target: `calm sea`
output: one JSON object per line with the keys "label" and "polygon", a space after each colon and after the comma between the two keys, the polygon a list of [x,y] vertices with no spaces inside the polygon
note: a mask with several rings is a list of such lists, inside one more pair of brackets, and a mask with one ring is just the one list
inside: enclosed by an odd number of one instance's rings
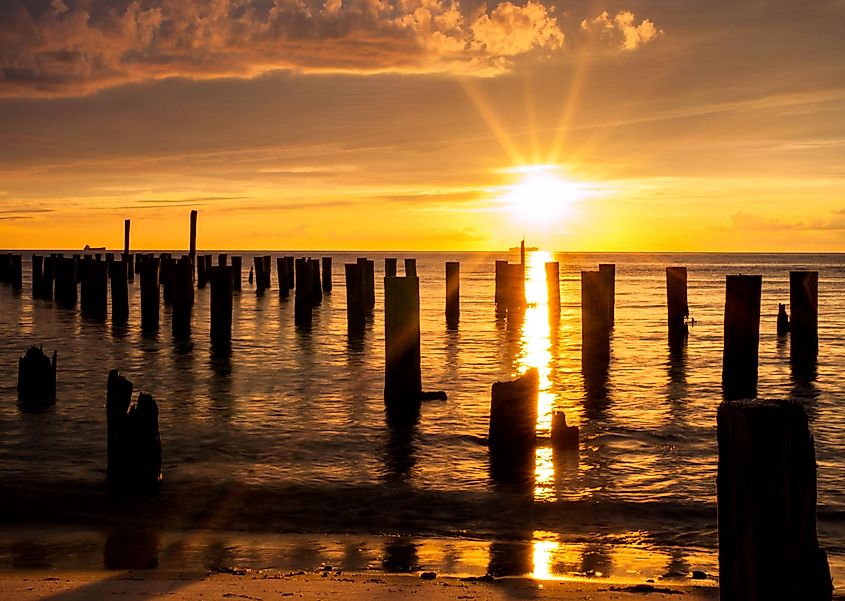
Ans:
{"label": "calm sea", "polygon": [[[530,307],[521,321],[497,320],[493,305],[495,259],[519,259],[504,253],[312,253],[275,253],[333,257],[334,289],[316,310],[310,332],[294,327],[293,301],[279,298],[275,272],[272,289],[259,297],[247,283],[235,302],[231,357],[214,357],[209,346],[209,289],[197,290],[191,342],[175,342],[170,334],[170,308],[162,303],[161,331],[154,337],[140,333],[139,283],[130,286],[130,326],[122,331],[31,296],[30,252],[24,256],[24,291],[0,287],[0,474],[7,535],[0,537],[0,567],[44,563],[55,566],[90,561],[103,534],[131,524],[155,535],[158,549],[172,549],[178,532],[205,533],[180,545],[184,554],[253,566],[332,561],[349,569],[438,567],[452,572],[553,575],[673,577],[697,568],[716,574],[716,409],[719,404],[725,274],[763,275],[759,396],[798,399],[806,408],[816,441],[820,539],[830,555],[837,581],[845,579],[845,364],[845,258],[841,255],[601,254],[529,253],[526,288]],[[387,256],[415,258],[421,287],[423,388],[448,391],[448,401],[425,402],[417,426],[393,430],[386,424],[383,402],[384,328],[381,277]],[[541,375],[538,433],[548,436],[552,410],[561,410],[582,429],[579,452],[559,458],[546,445],[538,448],[533,486],[504,485],[491,480],[486,443],[491,384],[537,366]],[[105,382],[113,367],[159,401],[165,480],[158,498],[135,501],[111,498],[105,491]],[[599,262],[616,263],[616,317],[608,381],[585,383],[580,360],[580,269],[595,269]],[[787,342],[776,337],[777,303],[788,302],[788,271],[797,268],[819,270],[820,350],[817,374],[793,374]],[[33,343],[59,352],[57,405],[44,413],[23,413],[15,402],[17,359]],[[376,260],[376,308],[362,340],[348,339],[343,265],[360,255]],[[683,356],[670,356],[666,337],[665,266],[688,267],[690,313],[695,319]],[[459,330],[447,331],[444,312],[444,261],[461,261],[461,313]],[[543,262],[560,260],[562,309],[551,315],[546,304]],[[69,526],[99,534],[61,538]],[[268,541],[280,534],[296,536],[274,544]]]}

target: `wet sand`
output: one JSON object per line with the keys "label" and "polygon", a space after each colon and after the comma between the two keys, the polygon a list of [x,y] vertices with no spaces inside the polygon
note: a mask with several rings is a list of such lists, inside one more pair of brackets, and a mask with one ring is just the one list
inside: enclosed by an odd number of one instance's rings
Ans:
{"label": "wet sand", "polygon": [[718,588],[711,586],[697,586],[686,584],[642,584],[576,581],[541,581],[513,578],[495,579],[462,579],[449,577],[426,580],[417,575],[378,575],[332,571],[321,573],[287,573],[268,570],[221,573],[156,571],[15,571],[0,571],[0,599],[14,599],[18,601],[81,601],[107,599],[136,600],[165,599],[175,601],[206,599],[261,601],[284,599],[344,600],[361,601],[411,598],[438,601],[468,600],[491,601],[520,599],[555,600],[584,600],[683,599],[693,601],[718,600]]}

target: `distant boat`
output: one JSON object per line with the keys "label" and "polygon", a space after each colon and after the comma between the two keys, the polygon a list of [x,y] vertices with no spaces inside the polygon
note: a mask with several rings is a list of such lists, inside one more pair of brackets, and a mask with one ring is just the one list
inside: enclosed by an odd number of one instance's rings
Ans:
{"label": "distant boat", "polygon": [[83,250],[84,251],[105,251],[107,247],[92,247],[86,244]]}
{"label": "distant boat", "polygon": [[[530,247],[525,247],[525,251],[528,252],[535,252],[539,250],[539,248],[537,247],[532,246]],[[511,252],[519,252],[521,251],[521,247],[512,247],[508,250]]]}

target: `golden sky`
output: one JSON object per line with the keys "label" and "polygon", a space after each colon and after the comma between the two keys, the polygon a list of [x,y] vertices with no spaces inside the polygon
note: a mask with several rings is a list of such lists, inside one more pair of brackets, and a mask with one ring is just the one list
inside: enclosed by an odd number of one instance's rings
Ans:
{"label": "golden sky", "polygon": [[133,248],[185,248],[190,208],[200,211],[199,246],[203,249],[506,249],[523,237],[550,250],[713,251],[843,251],[845,241],[845,0],[716,2],[701,0],[546,2],[415,0],[14,0],[0,3],[0,248],[122,247],[123,218],[132,218]]}

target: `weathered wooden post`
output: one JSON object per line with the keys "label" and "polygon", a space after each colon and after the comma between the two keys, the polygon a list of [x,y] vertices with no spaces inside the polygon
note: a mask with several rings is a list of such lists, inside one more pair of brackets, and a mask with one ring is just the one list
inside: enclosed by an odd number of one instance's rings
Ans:
{"label": "weathered wooden post", "polygon": [[786,311],[786,305],[778,303],[777,330],[777,336],[784,336],[789,333],[790,325],[789,316]]}
{"label": "weathered wooden post", "polygon": [[272,257],[269,255],[264,255],[263,265],[264,289],[271,289],[272,263]]}
{"label": "weathered wooden post", "polygon": [[43,352],[43,347],[32,346],[19,360],[19,368],[17,386],[18,400],[21,404],[35,408],[48,405],[54,403],[56,399],[56,381],[57,353],[54,349],[51,361]]}
{"label": "weathered wooden post", "polygon": [[107,420],[107,482],[112,489],[149,491],[155,489],[161,480],[162,450],[158,421],[159,409],[151,394],[140,393],[136,405],[130,407],[133,388],[133,384],[124,377],[120,376],[118,370],[111,370],[108,377],[106,406]]}
{"label": "weathered wooden post", "polygon": [[683,342],[688,333],[686,319],[689,315],[687,287],[687,267],[666,267],[666,279],[668,322],[668,333],[670,345]]}
{"label": "weathered wooden post", "polygon": [[417,277],[417,273],[416,258],[406,258],[404,261],[405,275],[408,277]]}
{"label": "weathered wooden post", "polygon": [[310,328],[312,324],[313,314],[313,303],[311,297],[313,290],[312,278],[313,274],[313,269],[308,259],[304,258],[300,258],[295,260],[296,282],[294,304],[294,314],[295,324],[300,327],[306,328]]}
{"label": "weathered wooden post", "polygon": [[362,267],[362,271],[365,308],[368,312],[372,311],[375,305],[375,293],[374,266],[374,262],[370,261],[365,258],[358,258],[357,263]]}
{"label": "weathered wooden post", "polygon": [[105,261],[108,263],[110,263],[114,261],[114,253],[110,252],[106,253],[105,254]]}
{"label": "weathered wooden post", "polygon": [[818,271],[790,271],[790,308],[792,316],[791,322],[790,353],[792,362],[800,363],[815,362],[818,355]]}
{"label": "weathered wooden post", "polygon": [[285,256],[287,263],[288,285],[288,289],[294,289],[295,285],[295,258],[292,256]]}
{"label": "weathered wooden post", "polygon": [[189,255],[191,260],[192,266],[192,283],[194,278],[193,272],[194,274],[196,267],[196,256],[197,258],[196,249],[197,225],[197,210],[192,210],[190,214],[190,238]]}
{"label": "weathered wooden post", "polygon": [[227,254],[223,253],[219,254],[218,255],[218,266],[227,266],[228,262],[228,258]]}
{"label": "weathered wooden post", "polygon": [[140,274],[141,286],[141,328],[143,332],[149,333],[157,331],[159,327],[160,299],[159,274],[159,260],[157,257],[149,256],[142,261]]}
{"label": "weathered wooden post", "polygon": [[[801,600],[828,601],[832,598],[833,585],[825,552],[819,547],[816,529],[817,470],[813,437],[809,430],[807,416],[800,404],[790,401],[737,400],[720,403],[717,419],[719,457],[717,478],[720,600],[725,601]],[[748,283],[753,292],[755,284]]]}
{"label": "weathered wooden post", "polygon": [[41,279],[40,293],[41,297],[49,300],[53,299],[54,292],[53,294],[55,271],[55,265],[59,255],[52,253],[49,257],[45,257],[43,265],[42,280]]}
{"label": "weathered wooden post", "polygon": [[548,305],[549,309],[555,311],[560,311],[560,295],[559,272],[559,262],[546,262],[544,266],[545,270],[547,291]]}
{"label": "weathered wooden post", "polygon": [[552,416],[551,443],[554,450],[559,451],[564,451],[577,450],[579,446],[579,426],[567,426],[566,416],[563,411],[554,411]]}
{"label": "weathered wooden post", "polygon": [[312,306],[317,306],[321,304],[322,300],[322,292],[320,268],[320,261],[317,259],[308,259],[312,270],[311,277],[312,278],[311,283],[312,286],[311,297]]}
{"label": "weathered wooden post", "polygon": [[65,307],[74,307],[77,302],[77,290],[76,261],[72,258],[62,258],[57,260],[56,264],[55,283],[55,298],[58,305]]}
{"label": "weathered wooden post", "polygon": [[41,296],[41,292],[43,273],[43,264],[44,258],[43,256],[32,254],[32,294],[33,298],[37,298]]}
{"label": "weathered wooden post", "polygon": [[611,329],[615,322],[615,280],[616,264],[599,264],[599,271],[602,275],[605,293],[607,296],[608,320]]}
{"label": "weathered wooden post", "polygon": [[600,369],[609,365],[610,346],[609,342],[610,330],[608,303],[610,298],[607,293],[605,276],[599,271],[581,271],[581,313],[582,347],[582,366],[589,370]]}
{"label": "weathered wooden post", "polygon": [[135,253],[134,258],[134,272],[140,276],[140,267],[144,257],[144,253]]}
{"label": "weathered wooden post", "polygon": [[174,259],[169,254],[165,253],[160,256],[160,282],[162,290],[162,299],[167,305],[172,304],[173,298],[173,270],[175,263]]}
{"label": "weathered wooden post", "polygon": [[385,277],[395,277],[397,274],[397,258],[385,258]]}
{"label": "weathered wooden post", "polygon": [[458,329],[460,313],[460,262],[445,262],[445,269],[446,295],[446,320],[448,329]]}
{"label": "weathered wooden post", "polygon": [[[536,435],[536,427],[538,407],[539,375],[537,368],[531,368],[515,380],[494,383],[492,388],[488,437],[488,446],[490,453],[491,468],[494,478],[526,477],[533,474],[535,461]],[[521,265],[514,266],[521,272]]]}
{"label": "weathered wooden post", "polygon": [[288,265],[285,257],[281,256],[276,258],[277,264],[277,274],[279,286],[279,294],[280,298],[288,298],[290,291],[288,287],[288,276],[287,271]]}
{"label": "weathered wooden post", "polygon": [[231,268],[227,266],[218,266],[211,269],[211,314],[210,331],[212,345],[216,347],[225,347],[230,346],[232,326],[233,290]]}
{"label": "weathered wooden post", "polygon": [[173,296],[172,319],[172,335],[178,339],[188,339],[191,334],[191,313],[194,300],[193,279],[193,264],[189,256],[183,256],[173,267]]}
{"label": "weathered wooden post", "polygon": [[8,283],[10,280],[10,267],[11,256],[9,253],[0,254],[0,283]]}
{"label": "weathered wooden post", "polygon": [[506,278],[506,295],[505,293],[506,306],[508,313],[515,312],[520,312],[526,308],[525,284],[523,268],[524,266],[520,264],[507,265],[505,270]]}
{"label": "weathered wooden post", "polygon": [[[254,264],[255,271],[255,275],[256,293],[261,295],[264,291],[263,268],[264,256],[255,256],[253,260]],[[249,282],[252,283],[252,280]]]}
{"label": "weathered wooden post", "polygon": [[231,261],[233,281],[233,291],[241,291],[242,287],[242,256],[232,256]]}
{"label": "weathered wooden post", "polygon": [[506,294],[506,274],[508,262],[505,260],[495,260],[495,288],[494,299],[497,316],[503,316],[507,313]]}
{"label": "weathered wooden post", "polygon": [[194,262],[196,270],[197,286],[199,289],[205,288],[207,281],[209,275],[206,270],[206,264],[204,256],[200,255],[194,257]]}
{"label": "weathered wooden post", "polygon": [[11,257],[11,286],[13,290],[20,291],[22,288],[22,255],[18,254],[13,254]]}
{"label": "weathered wooden post", "polygon": [[365,329],[366,317],[364,287],[363,268],[359,263],[344,264],[345,274],[347,313],[348,331],[350,335],[359,335],[363,333]]}
{"label": "weathered wooden post", "polygon": [[332,257],[322,257],[322,291],[325,293],[330,293],[332,289]]}
{"label": "weathered wooden post", "polygon": [[134,266],[130,252],[130,239],[131,219],[125,219],[124,226],[124,248],[123,252],[122,259],[126,264],[127,276],[127,282],[134,282]]}
{"label": "weathered wooden post", "polygon": [[111,288],[111,299],[112,309],[111,313],[113,325],[122,326],[128,324],[129,312],[127,269],[128,265],[127,261],[116,261],[109,264],[109,276]]}
{"label": "weathered wooden post", "polygon": [[757,390],[759,333],[762,275],[728,275],[726,279],[726,296],[724,326],[724,340],[722,382],[725,400],[756,398]]}
{"label": "weathered wooden post", "polygon": [[107,312],[108,284],[108,263],[101,261],[89,261],[86,267],[85,278],[82,282],[81,291],[81,308],[84,316],[94,319],[105,319]]}
{"label": "weathered wooden post", "polygon": [[385,403],[389,411],[395,414],[413,415],[418,411],[422,393],[420,340],[419,281],[418,277],[405,275],[405,277],[384,277],[385,335],[386,364],[385,369]]}

